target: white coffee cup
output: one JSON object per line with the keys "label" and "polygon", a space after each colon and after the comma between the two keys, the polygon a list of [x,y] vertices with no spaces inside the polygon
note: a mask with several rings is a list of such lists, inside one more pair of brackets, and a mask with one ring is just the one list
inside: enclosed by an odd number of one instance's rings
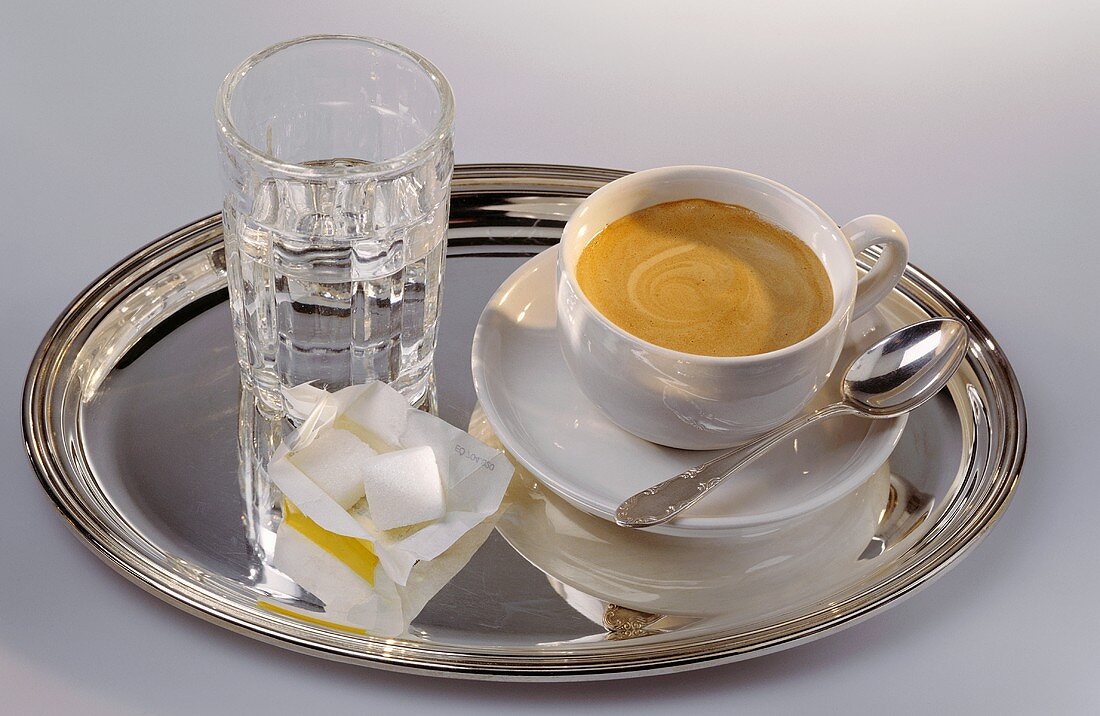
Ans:
{"label": "white coffee cup", "polygon": [[[908,256],[908,239],[897,224],[884,216],[868,215],[850,221],[841,228],[810,200],[774,181],[731,169],[701,166],[677,166],[643,171],[615,180],[596,191],[578,206],[564,229],[558,258],[557,321],[563,355],[580,388],[612,421],[625,430],[653,443],[688,449],[712,449],[738,445],[778,425],[800,412],[828,378],[838,359],[850,320],[864,313],[889,294],[903,275]],[[811,248],[826,269],[833,289],[833,311],[825,325],[804,340],[778,350],[750,356],[718,357],[689,354],[654,345],[625,331],[598,312],[576,283],[576,264],[583,249],[609,222],[656,204],[696,197],[743,206],[793,233]],[[858,277],[854,254],[874,245],[882,245],[883,252],[867,275]]]}

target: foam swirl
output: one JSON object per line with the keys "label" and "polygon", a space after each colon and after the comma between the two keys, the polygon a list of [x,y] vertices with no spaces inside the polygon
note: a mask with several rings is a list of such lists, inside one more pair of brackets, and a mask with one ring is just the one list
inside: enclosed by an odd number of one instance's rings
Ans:
{"label": "foam swirl", "polygon": [[828,319],[832,308],[832,289],[823,267],[804,242],[745,208],[703,200],[693,199],[652,206],[611,223],[588,244],[577,263],[577,278],[583,292],[604,315],[624,329],[652,343],[685,352],[707,355],[747,355],[771,351],[798,341],[817,330]]}

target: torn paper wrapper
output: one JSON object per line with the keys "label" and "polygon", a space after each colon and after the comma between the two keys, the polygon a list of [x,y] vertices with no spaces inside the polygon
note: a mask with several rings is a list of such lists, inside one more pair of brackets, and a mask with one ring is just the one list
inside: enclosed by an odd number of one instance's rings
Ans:
{"label": "torn paper wrapper", "polygon": [[[392,631],[396,614],[408,621],[456,573],[487,536],[514,470],[503,453],[487,446],[439,418],[410,407],[399,393],[379,381],[330,393],[306,384],[285,391],[288,411],[298,426],[275,452],[267,469],[271,480],[302,514],[323,530],[368,542],[377,562],[373,585],[337,570],[330,552],[320,558],[294,527],[280,528],[276,544],[277,567],[328,604],[327,590],[333,605],[351,623],[378,634]],[[429,446],[435,458],[445,502],[444,516],[425,523],[389,530],[380,529],[371,517],[369,504],[363,498],[347,510],[336,498],[348,503],[350,481],[330,471],[348,469],[343,460],[295,460],[295,456],[319,440],[323,446],[332,431],[348,431],[363,442],[362,459],[419,446]],[[311,469],[329,470],[325,475],[309,475]],[[308,554],[314,554],[314,567],[305,566]],[[295,571],[312,584],[300,583]],[[282,547],[283,534],[293,532]],[[461,549],[451,550],[461,541]]]}
{"label": "torn paper wrapper", "polygon": [[[361,574],[290,524],[284,522],[278,530],[273,565],[291,577],[301,586],[324,602],[323,619],[339,625],[360,628],[373,636],[396,637],[405,634],[410,624],[432,597],[452,580],[489,536],[505,506],[458,539],[454,545],[432,560],[418,562],[411,571],[406,586],[396,585],[382,569],[375,570],[372,583]],[[305,614],[316,619],[318,614]]]}

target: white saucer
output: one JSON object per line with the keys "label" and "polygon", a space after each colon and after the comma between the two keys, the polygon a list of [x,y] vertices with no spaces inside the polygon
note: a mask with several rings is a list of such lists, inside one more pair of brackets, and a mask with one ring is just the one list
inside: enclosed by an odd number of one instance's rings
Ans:
{"label": "white saucer", "polygon": [[[472,352],[472,369],[476,393],[490,425],[510,454],[550,489],[583,511],[610,521],[623,499],[707,459],[717,451],[685,451],[655,445],[627,433],[610,422],[577,388],[562,356],[557,338],[555,300],[557,246],[530,259],[505,281],[487,305],[475,330]],[[648,531],[690,536],[712,536],[725,531],[759,527],[802,515],[836,501],[861,485],[886,461],[904,430],[905,417],[887,420],[840,417],[818,423],[769,451],[681,517]],[[853,322],[835,373],[810,406],[823,406],[839,397],[839,373],[856,356],[890,330],[876,310]]]}

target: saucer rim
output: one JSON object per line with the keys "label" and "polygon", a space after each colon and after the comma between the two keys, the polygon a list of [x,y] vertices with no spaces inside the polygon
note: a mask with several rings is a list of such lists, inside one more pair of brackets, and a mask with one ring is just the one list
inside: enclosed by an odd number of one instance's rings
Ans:
{"label": "saucer rim", "polygon": [[[560,244],[555,244],[531,257],[513,271],[501,284],[484,307],[475,328],[471,350],[471,371],[476,395],[488,422],[508,454],[518,462],[549,489],[574,506],[592,515],[614,523],[614,507],[610,510],[570,488],[568,482],[555,477],[556,472],[525,454],[524,442],[511,431],[494,401],[485,375],[484,346],[491,311],[516,284],[544,263],[557,272]],[[847,495],[862,484],[863,479],[872,475],[872,471],[855,471],[815,497],[781,509],[757,514],[723,517],[681,517],[672,522],[647,528],[647,532],[678,536],[717,536],[732,531],[768,526],[807,516]],[[874,419],[857,452],[862,451],[876,429],[882,437],[876,446],[870,449],[870,461],[877,466],[884,464],[895,449],[904,431],[908,416],[904,414],[896,418]],[[596,412],[616,430],[627,432],[613,424],[597,407]]]}

